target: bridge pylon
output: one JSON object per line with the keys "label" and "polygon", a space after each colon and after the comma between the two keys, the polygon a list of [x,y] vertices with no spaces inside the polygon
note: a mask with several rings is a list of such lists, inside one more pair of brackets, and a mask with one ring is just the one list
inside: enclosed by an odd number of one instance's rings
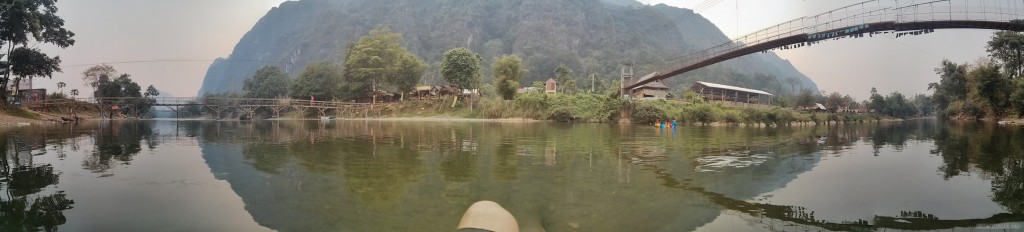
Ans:
{"label": "bridge pylon", "polygon": [[632,60],[624,61],[620,66],[620,88],[619,86],[620,93],[620,97],[625,98],[629,96],[629,91],[626,87],[632,84],[634,74],[633,69],[633,64]]}

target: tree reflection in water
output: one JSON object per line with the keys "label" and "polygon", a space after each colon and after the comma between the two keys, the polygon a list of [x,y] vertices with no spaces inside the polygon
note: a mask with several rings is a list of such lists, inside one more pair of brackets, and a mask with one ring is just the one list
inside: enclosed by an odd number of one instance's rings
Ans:
{"label": "tree reflection in water", "polygon": [[117,163],[130,164],[134,156],[142,151],[143,139],[148,148],[153,149],[158,146],[158,140],[150,123],[127,122],[115,121],[116,122],[102,123],[93,136],[95,141],[93,153],[83,160],[83,168],[96,172],[104,172],[114,167]]}
{"label": "tree reflection in water", "polygon": [[0,196],[0,231],[35,231],[40,230],[55,231],[58,225],[64,224],[66,220],[62,210],[71,209],[74,201],[66,198],[66,195],[60,192],[53,194],[38,196],[32,196],[47,187],[58,183],[59,175],[50,164],[38,165],[32,163],[32,148],[46,146],[41,142],[37,144],[25,144],[25,141],[44,141],[46,140],[25,140],[19,135],[13,133],[8,135],[0,135],[0,188],[5,192],[5,196]]}
{"label": "tree reflection in water", "polygon": [[[1024,222],[1024,142],[1024,131],[1019,127],[1000,127],[996,125],[969,123],[921,121],[903,122],[866,127],[859,126],[841,127],[831,127],[824,131],[815,130],[807,137],[819,139],[817,145],[824,145],[824,149],[841,149],[852,144],[860,137],[868,137],[875,152],[884,147],[900,150],[910,141],[919,142],[934,142],[937,148],[931,153],[941,155],[943,162],[938,169],[943,179],[974,172],[991,180],[993,201],[1003,206],[1010,213],[1000,213],[987,218],[951,220],[939,219],[930,213],[904,211],[898,216],[888,216],[876,215],[872,221],[856,220],[833,222],[815,219],[814,213],[802,207],[748,202],[728,197],[676,179],[669,173],[648,163],[642,165],[655,172],[662,181],[664,186],[700,193],[716,204],[757,218],[778,220],[831,230],[871,230],[875,229],[936,230],[977,227],[984,225],[1012,222]],[[869,128],[865,136],[863,128]]]}
{"label": "tree reflection in water", "polygon": [[[292,127],[271,123],[204,125],[204,142],[244,144],[244,159],[257,171],[279,175],[314,175],[282,178],[288,180],[333,180],[334,176],[344,180],[344,184],[334,184],[339,190],[318,190],[317,194],[337,196],[340,190],[359,205],[372,209],[391,208],[404,200],[422,200],[440,196],[453,205],[483,196],[503,195],[486,192],[507,187],[517,195],[507,197],[542,201],[519,205],[520,209],[535,210],[542,219],[562,223],[572,217],[583,217],[572,211],[546,211],[554,205],[571,206],[575,209],[594,209],[598,207],[580,206],[570,200],[563,202],[560,198],[577,199],[583,194],[605,191],[616,183],[603,183],[600,167],[609,167],[609,161],[638,167],[636,171],[654,173],[648,180],[678,191],[668,191],[681,196],[696,196],[723,208],[752,217],[832,230],[923,229],[945,229],[1005,222],[1021,222],[1024,205],[1024,164],[1021,157],[1024,151],[1021,129],[928,121],[794,128],[697,128],[678,134],[686,145],[648,148],[646,143],[663,146],[662,140],[631,137],[626,130],[609,133],[593,129],[587,133],[561,128],[529,129],[530,140],[515,140],[523,135],[510,136],[517,128],[501,127],[494,129],[457,124],[440,126],[390,123],[347,123],[344,128],[321,124]],[[941,219],[924,213],[877,215],[872,218],[823,221],[811,210],[795,205],[777,205],[749,201],[706,187],[693,177],[672,172],[673,168],[686,167],[680,153],[714,154],[723,153],[793,155],[799,156],[819,153],[838,156],[849,154],[840,151],[856,146],[868,146],[877,152],[885,147],[900,151],[916,143],[935,143],[933,153],[943,159],[934,178],[948,178],[973,172],[992,183],[992,200],[1006,208],[1007,213],[979,219]],[[443,180],[443,188],[429,188],[412,184],[423,179]],[[593,197],[603,203],[609,199],[634,199],[607,194]],[[344,210],[314,210],[329,215],[340,215]],[[590,166],[574,166],[573,159],[586,159]],[[535,199],[524,186],[536,186]],[[594,216],[590,223],[600,223],[608,220]],[[586,154],[587,149],[597,149],[601,155]],[[592,181],[596,183],[574,185],[573,181]],[[522,179],[552,181],[519,183]],[[331,201],[320,205],[344,205]],[[593,174],[589,170],[594,163],[598,165]],[[607,223],[608,229],[622,223]],[[409,193],[413,191],[436,191],[427,193]],[[580,174],[582,179],[566,179]],[[587,173],[572,169],[587,168]],[[621,170],[628,176],[631,168]],[[664,199],[641,199],[641,201],[655,201]],[[629,194],[629,189],[615,189]],[[368,220],[349,215],[354,220]]]}

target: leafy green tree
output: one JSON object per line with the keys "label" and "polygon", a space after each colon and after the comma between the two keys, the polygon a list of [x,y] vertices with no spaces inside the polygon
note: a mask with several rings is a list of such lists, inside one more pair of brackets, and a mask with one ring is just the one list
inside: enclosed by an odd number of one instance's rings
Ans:
{"label": "leafy green tree", "polygon": [[[1024,74],[1024,33],[1012,31],[998,31],[993,34],[992,38],[987,45],[987,50],[990,54],[990,56],[1002,62],[1005,72],[1008,73],[1011,78],[1015,78]],[[1020,24],[1024,24],[1024,21],[1020,20],[1013,20],[1012,22]]]}
{"label": "leafy green tree", "polygon": [[153,85],[149,85],[146,90],[144,94],[145,97],[155,97],[160,95],[160,93]]}
{"label": "leafy green tree", "polygon": [[404,94],[410,92],[415,89],[416,85],[421,81],[424,74],[429,67],[420,59],[410,53],[405,55],[404,55],[398,64],[398,68],[389,83],[395,88],[402,93],[402,97],[404,100]]}
{"label": "leafy green tree", "polygon": [[317,100],[325,101],[334,100],[341,85],[342,73],[338,67],[326,62],[318,62],[306,66],[304,70],[296,80],[291,85],[289,91],[292,98],[301,99],[306,99],[311,97]]}
{"label": "leafy green tree", "polygon": [[929,116],[933,115],[935,111],[931,97],[923,94],[916,94],[912,99],[913,104],[917,106],[919,111],[919,115],[924,116]]}
{"label": "leafy green tree", "polygon": [[559,65],[555,70],[556,80],[558,83],[558,92],[562,93],[571,94],[575,94],[578,90],[576,85],[576,81],[574,75],[574,71],[566,65]]}
{"label": "leafy green tree", "polygon": [[936,83],[931,83],[927,86],[929,90],[934,90],[933,96],[933,100],[937,110],[942,111],[946,111],[949,105],[954,101],[966,99],[968,90],[967,75],[968,65],[964,64],[958,64],[948,60],[944,60],[940,63],[940,67],[935,69],[936,74],[940,75],[940,81]]}
{"label": "leafy green tree", "polygon": [[482,81],[481,72],[481,64],[482,60],[480,56],[466,48],[454,48],[444,53],[440,69],[443,79],[449,83],[465,89],[474,89],[479,87]]}
{"label": "leafy green tree", "polygon": [[873,111],[874,113],[879,115],[888,113],[888,103],[884,97],[878,93],[876,88],[872,87],[871,94],[868,101],[867,107],[869,111]]}
{"label": "leafy green tree", "polygon": [[3,1],[0,6],[0,45],[7,45],[8,60],[11,66],[11,72],[6,73],[0,80],[0,95],[6,94],[8,85],[12,74],[20,78],[29,78],[45,76],[52,77],[52,72],[60,72],[60,57],[51,58],[36,48],[28,48],[29,42],[36,42],[52,44],[64,49],[75,44],[74,33],[64,28],[64,20],[56,15],[57,11],[56,0],[19,0],[17,1]]}
{"label": "leafy green tree", "polygon": [[[368,35],[362,37],[356,44],[349,46],[345,56],[346,59],[344,63],[346,79],[350,82],[361,82],[368,83],[370,91],[385,89],[403,93],[411,91],[421,79],[428,66],[423,61],[410,52],[401,44],[402,34],[392,32],[388,27],[383,29],[371,30]],[[366,83],[345,87],[350,91],[361,91],[365,90]],[[358,95],[361,93],[352,93]]]}
{"label": "leafy green tree", "polygon": [[988,61],[982,61],[978,65],[968,72],[968,79],[970,90],[970,99],[975,99],[974,101],[981,103],[983,110],[987,111],[990,116],[1000,117],[1000,109],[1008,107],[1007,97],[1012,93],[1011,84],[1010,80],[1003,77],[998,64]]}
{"label": "leafy green tree", "polygon": [[101,81],[108,81],[112,78],[117,77],[117,70],[113,67],[106,64],[102,64],[93,66],[83,71],[82,76],[83,81],[95,90],[98,90]]}
{"label": "leafy green tree", "polygon": [[134,82],[129,74],[121,74],[120,76],[112,80],[107,81],[105,80],[100,82],[96,96],[99,97],[142,97],[141,86]]}
{"label": "leafy green tree", "polygon": [[492,65],[492,71],[494,74],[494,87],[496,88],[496,92],[506,100],[512,100],[514,98],[523,76],[525,75],[526,71],[521,65],[522,63],[522,59],[514,55],[508,55],[502,56]]}
{"label": "leafy green tree", "polygon": [[11,69],[9,73],[15,75],[14,83],[15,87],[22,79],[29,79],[41,77],[48,77],[52,78],[53,72],[61,72],[60,63],[61,62],[59,57],[54,57],[52,58],[42,52],[37,48],[18,47],[11,51],[9,58]]}
{"label": "leafy green tree", "polygon": [[830,94],[825,98],[825,105],[827,109],[834,112],[840,110],[838,109],[844,108],[848,105],[846,99],[843,98],[842,95],[837,92],[834,92]]}
{"label": "leafy green tree", "polygon": [[245,92],[245,96],[251,98],[276,98],[288,95],[288,89],[291,81],[287,75],[279,68],[275,66],[265,66],[257,71],[252,78],[244,81],[243,89]]}
{"label": "leafy green tree", "polygon": [[1013,110],[1017,115],[1019,117],[1024,117],[1024,78],[1017,78],[1014,82],[1014,88],[1013,86],[1014,91],[1009,100]]}
{"label": "leafy green tree", "polygon": [[810,107],[814,106],[815,102],[815,99],[813,93],[808,89],[803,89],[797,97],[796,100],[796,105],[800,107]]}

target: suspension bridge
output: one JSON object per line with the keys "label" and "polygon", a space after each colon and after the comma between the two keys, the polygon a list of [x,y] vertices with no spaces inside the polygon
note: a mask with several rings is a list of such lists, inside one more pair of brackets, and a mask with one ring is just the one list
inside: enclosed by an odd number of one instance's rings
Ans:
{"label": "suspension bridge", "polygon": [[623,94],[651,82],[669,78],[707,66],[746,55],[781,48],[791,48],[807,46],[828,40],[834,40],[843,38],[872,36],[880,34],[916,35],[938,29],[981,29],[1019,31],[1024,31],[1024,24],[1013,22],[1024,18],[1024,0],[939,0],[926,2],[907,0],[870,0],[831,10],[820,14],[802,17],[771,26],[735,39],[726,43],[662,62],[663,69],[638,78],[632,77],[632,70],[624,71],[620,81]]}

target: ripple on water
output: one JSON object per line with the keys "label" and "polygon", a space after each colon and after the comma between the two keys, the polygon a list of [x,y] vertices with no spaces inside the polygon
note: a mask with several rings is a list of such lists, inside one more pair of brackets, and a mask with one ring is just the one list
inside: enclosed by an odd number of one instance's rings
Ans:
{"label": "ripple on water", "polygon": [[696,160],[698,164],[695,168],[695,171],[700,172],[720,172],[730,168],[744,168],[761,164],[768,160],[770,157],[764,154],[755,154],[751,155],[725,155],[705,156],[697,158]]}

